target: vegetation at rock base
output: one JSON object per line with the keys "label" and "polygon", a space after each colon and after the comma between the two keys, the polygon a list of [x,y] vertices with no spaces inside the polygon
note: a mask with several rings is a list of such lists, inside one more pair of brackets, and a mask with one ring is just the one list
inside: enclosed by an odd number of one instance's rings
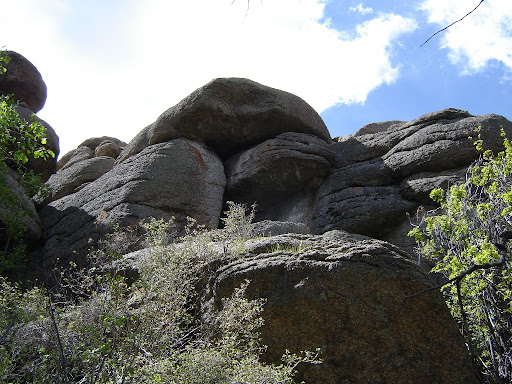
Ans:
{"label": "vegetation at rock base", "polygon": [[266,348],[260,344],[258,329],[263,323],[261,316],[264,300],[247,300],[244,294],[250,282],[246,281],[218,306],[211,302],[204,288],[212,271],[212,264],[239,258],[242,240],[250,234],[253,211],[247,215],[242,205],[230,204],[223,229],[210,231],[200,228],[191,219],[185,236],[175,239],[176,230],[172,223],[154,219],[145,224],[147,247],[141,251],[133,266],[138,272],[138,278],[131,282],[124,274],[123,260],[120,255],[129,234],[120,229],[108,236],[97,251],[91,253],[91,263],[86,269],[72,268],[58,272],[59,285],[52,290],[36,287],[25,291],[0,278],[0,383],[195,383],[293,383],[294,370],[300,362],[318,363],[317,353],[305,352],[300,356],[286,353],[280,365],[264,364],[259,357]]}
{"label": "vegetation at rock base", "polygon": [[[30,158],[46,158],[55,156],[53,152],[45,147],[46,141],[46,128],[34,120],[28,122],[21,118],[16,109],[17,103],[11,95],[0,95],[0,215],[1,219],[0,236],[2,247],[0,251],[0,272],[10,269],[21,259],[25,256],[25,243],[23,238],[26,228],[22,220],[27,216],[31,216],[35,212],[30,212],[20,196],[13,189],[13,185],[8,182],[8,167],[16,170],[18,182],[24,189],[26,194],[30,197],[40,192],[45,193],[45,188],[39,176],[25,166]],[[6,73],[5,65],[9,62],[9,58],[4,51],[0,51],[0,74]]]}
{"label": "vegetation at rock base", "polygon": [[434,189],[429,196],[440,205],[439,209],[429,212],[419,211],[418,220],[410,233],[418,242],[420,255],[436,262],[432,272],[442,273],[454,282],[441,287],[446,301],[467,340],[467,345],[484,381],[488,383],[512,383],[512,269],[509,252],[501,237],[509,238],[512,227],[512,144],[502,131],[505,150],[495,155],[489,151],[483,151],[483,142],[479,133],[474,145],[482,152],[481,157],[468,168],[464,183],[452,185],[448,190]]}

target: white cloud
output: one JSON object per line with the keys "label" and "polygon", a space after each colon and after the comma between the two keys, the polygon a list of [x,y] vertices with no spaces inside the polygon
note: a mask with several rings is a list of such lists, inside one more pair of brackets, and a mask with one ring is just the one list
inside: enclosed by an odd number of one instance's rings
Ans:
{"label": "white cloud", "polygon": [[391,63],[393,47],[399,37],[417,27],[412,20],[393,14],[381,15],[357,27],[355,33],[334,30],[324,18],[325,0],[308,0],[252,1],[248,14],[245,0],[181,0],[110,1],[96,0],[75,3],[68,0],[18,0],[4,4],[0,16],[0,44],[23,54],[38,67],[48,87],[48,102],[39,115],[53,126],[61,138],[61,148],[64,153],[89,137],[108,135],[128,141],[162,112],[200,86],[217,77],[244,77],[297,94],[307,101],[319,112],[338,103],[362,103],[375,87],[396,80],[400,70]]}
{"label": "white cloud", "polygon": [[359,3],[358,5],[354,7],[350,7],[349,10],[353,12],[357,12],[363,15],[365,15],[373,12],[373,9],[369,7],[364,7],[362,3]]}
{"label": "white cloud", "polygon": [[[511,31],[512,19],[512,1],[506,0],[486,0],[471,15],[448,29],[439,37],[442,47],[448,49],[450,60],[461,68],[461,73],[468,74],[480,71],[486,68],[492,60],[496,60],[504,64],[508,69],[512,71],[512,35]],[[428,13],[428,21],[437,25],[442,28],[461,18],[478,5],[479,0],[466,1],[452,0],[427,0],[422,3],[421,8]]]}

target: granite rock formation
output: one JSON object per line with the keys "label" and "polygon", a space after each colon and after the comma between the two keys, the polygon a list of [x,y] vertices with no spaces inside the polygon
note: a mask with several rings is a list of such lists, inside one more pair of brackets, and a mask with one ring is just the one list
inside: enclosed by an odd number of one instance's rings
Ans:
{"label": "granite rock formation", "polygon": [[355,134],[337,138],[333,144],[335,159],[333,171],[319,189],[317,202],[309,225],[315,234],[334,229],[342,229],[392,242],[411,252],[414,242],[405,235],[411,227],[406,213],[414,214],[420,205],[430,208],[432,204],[428,196],[434,187],[445,187],[463,178],[466,168],[480,156],[469,136],[476,137],[475,128],[481,127],[480,133],[486,149],[490,149],[497,153],[502,147],[501,127],[510,136],[512,132],[512,123],[501,116],[495,115],[472,116],[467,112],[454,109],[447,109],[422,116],[409,122],[398,122],[380,123],[380,128],[368,133],[368,128],[364,127]]}
{"label": "granite rock formation", "polygon": [[[498,115],[473,116],[463,110],[447,109],[429,114],[408,122],[396,121],[373,123],[348,136],[332,139],[322,120],[312,108],[297,96],[244,79],[215,79],[166,111],[127,144],[113,137],[90,138],[56,162],[52,161],[32,167],[43,174],[52,190],[50,196],[35,198],[39,213],[26,222],[32,242],[40,241],[40,247],[32,256],[31,269],[72,261],[83,265],[87,254],[113,225],[138,228],[143,220],[176,217],[178,225],[191,216],[207,228],[217,228],[228,200],[257,205],[256,224],[253,235],[261,237],[244,243],[246,253],[211,266],[212,275],[202,288],[209,307],[216,307],[245,279],[252,280],[246,293],[253,298],[265,298],[263,342],[269,346],[264,359],[276,362],[287,347],[294,352],[322,347],[324,364],[302,368],[299,378],[313,383],[477,383],[464,343],[438,291],[409,299],[405,298],[433,284],[412,253],[413,242],[404,234],[410,229],[408,214],[414,214],[420,205],[430,207],[429,192],[433,187],[445,187],[463,177],[465,170],[479,155],[469,137],[479,125],[485,146],[495,152],[501,149],[500,126],[511,137],[512,123]],[[133,250],[128,243],[123,261],[126,277],[137,279],[136,259],[148,249]],[[28,104],[29,97],[17,90],[17,95],[29,107],[19,106],[20,114],[28,116],[45,103]],[[58,136],[48,126],[49,148],[58,153]],[[24,77],[13,72],[22,85]],[[12,177],[12,190],[19,188]]]}

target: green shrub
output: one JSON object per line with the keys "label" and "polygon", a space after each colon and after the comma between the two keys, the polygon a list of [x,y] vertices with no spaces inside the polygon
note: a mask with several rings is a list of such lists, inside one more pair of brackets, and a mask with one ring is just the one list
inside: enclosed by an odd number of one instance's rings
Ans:
{"label": "green shrub", "polygon": [[75,266],[58,274],[59,285],[50,291],[37,288],[24,292],[3,280],[0,286],[0,304],[5,303],[1,313],[5,321],[0,321],[0,358],[3,362],[0,382],[19,383],[180,383],[293,383],[293,375],[298,364],[304,362],[317,363],[317,354],[308,352],[300,356],[286,354],[281,365],[264,364],[259,357],[266,348],[261,345],[258,330],[262,325],[263,300],[249,300],[244,297],[249,281],[237,288],[230,297],[223,300],[221,308],[210,306],[202,288],[209,272],[207,266],[216,261],[226,262],[239,256],[239,236],[248,232],[236,232],[238,220],[247,223],[244,207],[233,204],[226,216],[227,221],[224,229],[211,231],[199,228],[192,219],[186,234],[176,240],[174,224],[160,220],[150,220],[146,225],[148,245],[136,263],[140,278],[129,284],[121,269],[111,267],[120,256],[119,249],[127,235],[114,233],[108,236],[101,249],[91,254],[91,263],[86,269]]}
{"label": "green shrub", "polygon": [[[435,189],[430,194],[431,198],[441,206],[433,212],[420,212],[418,222],[410,233],[418,242],[420,255],[435,262],[434,272],[443,273],[447,279],[454,279],[454,284],[443,286],[443,292],[454,317],[458,320],[461,330],[466,337],[468,347],[485,380],[491,383],[507,383],[512,381],[512,300],[512,270],[508,254],[504,253],[502,235],[512,229],[512,143],[504,137],[504,150],[495,156],[489,151],[483,152],[481,157],[467,169],[465,183],[453,185],[446,191]],[[482,141],[479,136],[475,144],[482,151]]]}

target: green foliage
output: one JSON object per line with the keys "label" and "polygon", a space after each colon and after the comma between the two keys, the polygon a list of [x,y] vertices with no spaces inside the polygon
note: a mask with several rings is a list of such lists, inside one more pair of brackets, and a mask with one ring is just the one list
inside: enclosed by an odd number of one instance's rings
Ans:
{"label": "green foliage", "polygon": [[6,72],[7,70],[5,66],[6,65],[9,63],[10,59],[10,58],[7,54],[7,52],[3,49],[1,50],[0,51],[0,75]]}
{"label": "green foliage", "polygon": [[[446,191],[434,189],[429,196],[441,206],[438,210],[431,212],[420,212],[419,223],[408,233],[418,241],[420,254],[435,262],[434,272],[443,273],[448,278],[455,278],[472,267],[499,261],[500,254],[496,244],[499,244],[501,234],[512,229],[512,144],[501,131],[504,138],[504,150],[495,156],[487,151],[482,153],[481,158],[468,168],[465,183],[453,185]],[[500,267],[485,269],[479,269],[463,278],[460,283],[460,291],[463,301],[461,306],[458,299],[456,284],[445,286],[443,292],[454,317],[459,321],[462,331],[468,338],[468,346],[487,381],[491,383],[503,383],[512,381],[512,362],[510,358],[512,351],[512,268],[508,256]],[[482,150],[482,140],[479,135],[475,144],[478,150]]]}
{"label": "green foliage", "polygon": [[297,365],[301,363],[318,363],[317,353],[305,352],[300,356],[287,353],[280,365],[264,364],[259,357],[265,349],[261,344],[258,330],[263,324],[262,315],[264,300],[248,300],[245,295],[249,282],[245,282],[219,304],[214,306],[205,286],[212,263],[228,261],[239,256],[240,233],[234,229],[250,224],[244,206],[232,204],[223,229],[211,231],[199,228],[192,219],[185,235],[175,239],[177,231],[172,222],[151,219],[145,226],[148,248],[144,249],[132,266],[140,276],[131,283],[124,276],[121,254],[128,235],[121,229],[107,237],[101,249],[91,254],[91,264],[85,268],[74,266],[58,274],[59,285],[51,291],[36,288],[25,292],[0,279],[0,382],[13,383],[173,383],[177,384],[222,383],[292,383]]}
{"label": "green foliage", "polygon": [[[23,236],[26,229],[23,223],[23,218],[35,214],[29,210],[18,193],[14,191],[13,187],[8,181],[8,167],[16,169],[19,182],[26,192],[27,196],[31,197],[37,193],[47,193],[39,176],[32,171],[27,169],[26,165],[30,158],[36,159],[40,158],[45,159],[55,156],[53,152],[45,147],[46,141],[46,129],[43,125],[36,122],[34,118],[28,122],[22,119],[16,110],[17,104],[10,95],[0,95],[0,210],[3,227],[0,227],[0,237],[5,245],[0,251],[0,273],[13,267],[25,254],[25,247]],[[5,73],[6,69],[4,65],[8,63],[9,58],[4,51],[0,51],[0,73]]]}

